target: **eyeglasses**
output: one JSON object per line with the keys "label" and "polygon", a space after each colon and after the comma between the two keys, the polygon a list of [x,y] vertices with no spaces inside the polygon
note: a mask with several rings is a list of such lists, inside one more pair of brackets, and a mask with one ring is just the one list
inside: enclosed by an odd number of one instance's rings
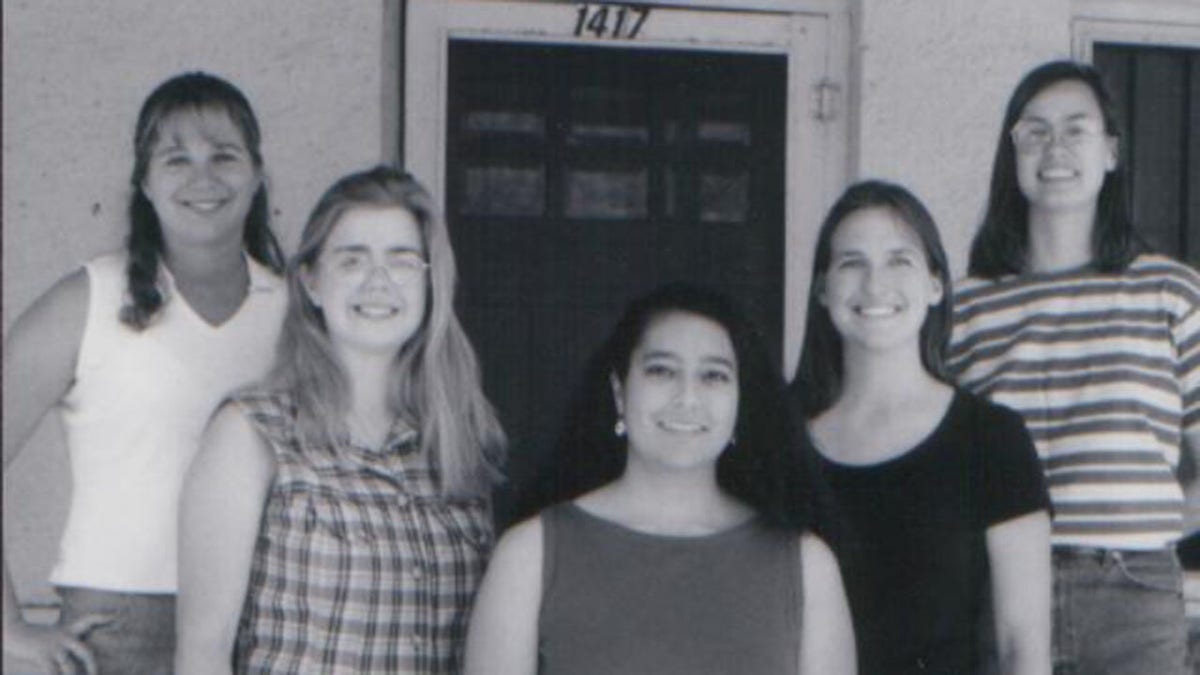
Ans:
{"label": "eyeglasses", "polygon": [[381,262],[376,263],[366,251],[342,251],[334,262],[339,272],[349,275],[369,275],[377,269],[384,270],[392,282],[398,285],[403,285],[411,282],[423,274],[431,265],[415,252],[407,251],[388,253]]}
{"label": "eyeglasses", "polygon": [[1027,153],[1045,150],[1057,141],[1067,148],[1075,149],[1103,135],[1104,131],[1101,123],[1091,117],[1068,121],[1065,126],[1057,130],[1047,122],[1036,120],[1022,120],[1016,123],[1009,134],[1018,151]]}

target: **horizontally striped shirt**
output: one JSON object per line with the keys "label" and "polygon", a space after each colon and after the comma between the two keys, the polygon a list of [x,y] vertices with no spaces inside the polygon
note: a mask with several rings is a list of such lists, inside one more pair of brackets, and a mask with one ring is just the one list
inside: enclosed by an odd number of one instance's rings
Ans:
{"label": "horizontally striped shirt", "polygon": [[253,391],[240,393],[233,399],[274,451],[277,472],[264,511],[238,634],[235,661],[239,673],[452,673],[460,671],[467,619],[493,538],[486,502],[449,500],[437,493],[438,477],[420,451],[416,431],[398,421],[380,451],[359,447],[302,449],[297,437],[295,411],[284,395]]}
{"label": "horizontally striped shirt", "polygon": [[1104,274],[1088,269],[987,280],[970,278],[956,288],[950,366],[961,385],[1022,413],[1042,460],[1054,510],[1052,543],[1059,545],[1136,549],[1162,548],[1182,535],[1183,495],[1174,472],[1180,458],[1182,431],[1200,428],[1200,276],[1193,269],[1162,256],[1142,254],[1121,274]]}

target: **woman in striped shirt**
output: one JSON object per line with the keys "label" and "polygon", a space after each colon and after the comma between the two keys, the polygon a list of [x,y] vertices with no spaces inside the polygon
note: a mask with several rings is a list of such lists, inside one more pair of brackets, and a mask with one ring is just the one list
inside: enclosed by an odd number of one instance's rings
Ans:
{"label": "woman in striped shirt", "polygon": [[289,304],[273,370],[264,385],[234,394],[212,421],[184,489],[180,556],[179,645],[176,664],[181,673],[251,673],[457,673],[466,620],[492,541],[488,495],[502,458],[503,434],[480,388],[474,353],[453,312],[455,267],[447,233],[428,193],[409,175],[381,167],[342,178],[318,202],[288,268]]}
{"label": "woman in striped shirt", "polygon": [[1042,460],[1054,510],[1052,539],[1055,574],[1055,664],[1079,672],[1172,674],[1184,672],[1185,628],[1181,569],[1172,548],[1183,532],[1184,499],[1176,474],[1182,450],[1200,450],[1200,275],[1183,264],[1143,252],[1133,232],[1126,204],[1114,103],[1096,70],[1085,64],[1064,61],[1045,64],[1026,74],[1009,101],[994,162],[987,212],[971,249],[970,278],[958,287],[950,364],[960,384],[1022,413]]}

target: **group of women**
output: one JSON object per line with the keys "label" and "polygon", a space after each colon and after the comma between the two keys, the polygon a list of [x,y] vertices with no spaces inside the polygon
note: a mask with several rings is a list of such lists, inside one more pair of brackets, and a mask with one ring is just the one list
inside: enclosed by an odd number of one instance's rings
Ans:
{"label": "group of women", "polygon": [[1056,61],[1028,73],[1010,100],[996,154],[987,213],[970,255],[971,278],[955,293],[936,225],[918,199],[898,185],[871,180],[851,186],[830,210],[819,233],[803,348],[794,380],[785,384],[756,331],[730,299],[703,287],[670,284],[633,301],[588,367],[536,510],[495,545],[489,495],[504,466],[504,434],[480,387],[476,358],[453,309],[456,271],[448,235],[431,197],[410,175],[383,166],[342,177],[318,201],[286,266],[270,231],[258,124],[243,94],[220,78],[192,72],[164,82],[146,101],[137,122],[127,250],[95,259],[54,286],[15,322],[4,348],[6,466],[50,408],[59,408],[67,430],[74,494],[53,581],[62,599],[61,618],[50,626],[23,621],[5,564],[4,649],[45,672],[78,673],[970,673],[1183,673],[1185,644],[1181,573],[1171,548],[1182,532],[1183,497],[1174,470],[1183,449],[1200,449],[1200,275],[1139,247],[1126,214],[1113,104],[1096,73],[1087,65]]}

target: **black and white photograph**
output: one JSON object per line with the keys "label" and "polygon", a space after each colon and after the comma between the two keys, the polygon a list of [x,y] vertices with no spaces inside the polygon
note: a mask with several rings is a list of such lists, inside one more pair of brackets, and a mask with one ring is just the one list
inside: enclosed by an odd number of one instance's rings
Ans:
{"label": "black and white photograph", "polygon": [[1184,675],[1200,672],[1200,0],[120,0],[3,0],[0,35],[3,508],[3,666],[12,675],[455,674],[480,675]]}

